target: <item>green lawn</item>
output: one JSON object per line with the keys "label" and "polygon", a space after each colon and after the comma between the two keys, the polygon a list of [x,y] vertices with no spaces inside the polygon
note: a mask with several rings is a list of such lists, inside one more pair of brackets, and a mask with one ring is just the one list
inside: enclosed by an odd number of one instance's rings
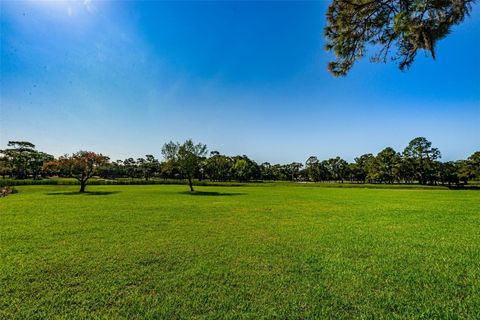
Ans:
{"label": "green lawn", "polygon": [[139,186],[88,186],[88,194],[76,194],[78,186],[32,186],[16,187],[20,192],[0,200],[0,319],[65,318],[157,318],[174,319],[197,318],[238,319],[389,318],[480,318],[480,191],[374,189],[356,188],[321,188],[311,185],[267,184],[253,186],[223,187],[198,187],[199,193],[189,195],[187,186],[163,185]]}

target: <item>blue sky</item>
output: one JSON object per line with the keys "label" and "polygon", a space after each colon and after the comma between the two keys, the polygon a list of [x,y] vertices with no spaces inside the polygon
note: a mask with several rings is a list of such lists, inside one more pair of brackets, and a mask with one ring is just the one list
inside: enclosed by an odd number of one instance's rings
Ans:
{"label": "blue sky", "polygon": [[339,155],[350,161],[356,156],[366,152],[376,153],[388,145],[399,151],[415,136],[427,136],[442,152],[444,160],[464,158],[480,148],[480,9],[477,3],[470,18],[453,30],[452,34],[438,44],[436,62],[420,54],[409,72],[400,72],[394,64],[374,64],[365,59],[357,64],[346,78],[333,78],[325,68],[332,55],[324,51],[323,29],[328,2],[137,2],[60,1],[48,2],[1,1],[0,23],[1,31],[0,65],[1,71],[0,147],[5,147],[8,140],[27,140],[36,144],[39,149],[57,155],[86,149],[104,153],[115,159],[153,154],[159,157],[162,144],[170,140],[181,141],[189,138],[206,143],[209,149],[232,155],[246,154],[257,161],[281,162],[304,161],[311,155],[325,158]]}

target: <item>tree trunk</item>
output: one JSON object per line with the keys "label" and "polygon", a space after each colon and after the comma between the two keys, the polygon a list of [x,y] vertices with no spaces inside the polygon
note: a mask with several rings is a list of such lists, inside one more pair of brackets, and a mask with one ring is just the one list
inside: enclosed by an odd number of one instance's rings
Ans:
{"label": "tree trunk", "polygon": [[85,192],[86,181],[81,180],[80,183],[80,191],[78,191],[82,193]]}
{"label": "tree trunk", "polygon": [[188,180],[191,193],[192,192],[194,192],[194,190],[191,177],[188,177]]}

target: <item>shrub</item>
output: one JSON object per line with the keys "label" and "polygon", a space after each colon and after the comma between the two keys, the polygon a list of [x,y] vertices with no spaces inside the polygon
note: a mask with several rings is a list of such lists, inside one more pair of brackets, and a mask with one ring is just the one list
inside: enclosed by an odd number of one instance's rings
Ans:
{"label": "shrub", "polygon": [[17,193],[18,191],[14,188],[9,186],[5,186],[5,187],[0,188],[0,198],[3,197],[5,197],[11,194]]}

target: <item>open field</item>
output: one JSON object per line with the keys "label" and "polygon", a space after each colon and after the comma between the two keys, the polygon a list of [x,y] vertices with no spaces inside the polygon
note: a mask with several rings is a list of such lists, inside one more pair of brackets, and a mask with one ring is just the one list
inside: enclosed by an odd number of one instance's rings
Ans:
{"label": "open field", "polygon": [[168,319],[201,318],[269,318],[294,319],[317,318],[480,318],[480,191],[376,189],[354,188],[320,188],[310,185],[266,184],[247,186],[201,186],[195,194],[187,193],[187,186],[171,185],[127,186],[88,186],[86,195],[76,193],[78,186],[17,186],[20,192],[0,200],[0,318],[164,318]]}

